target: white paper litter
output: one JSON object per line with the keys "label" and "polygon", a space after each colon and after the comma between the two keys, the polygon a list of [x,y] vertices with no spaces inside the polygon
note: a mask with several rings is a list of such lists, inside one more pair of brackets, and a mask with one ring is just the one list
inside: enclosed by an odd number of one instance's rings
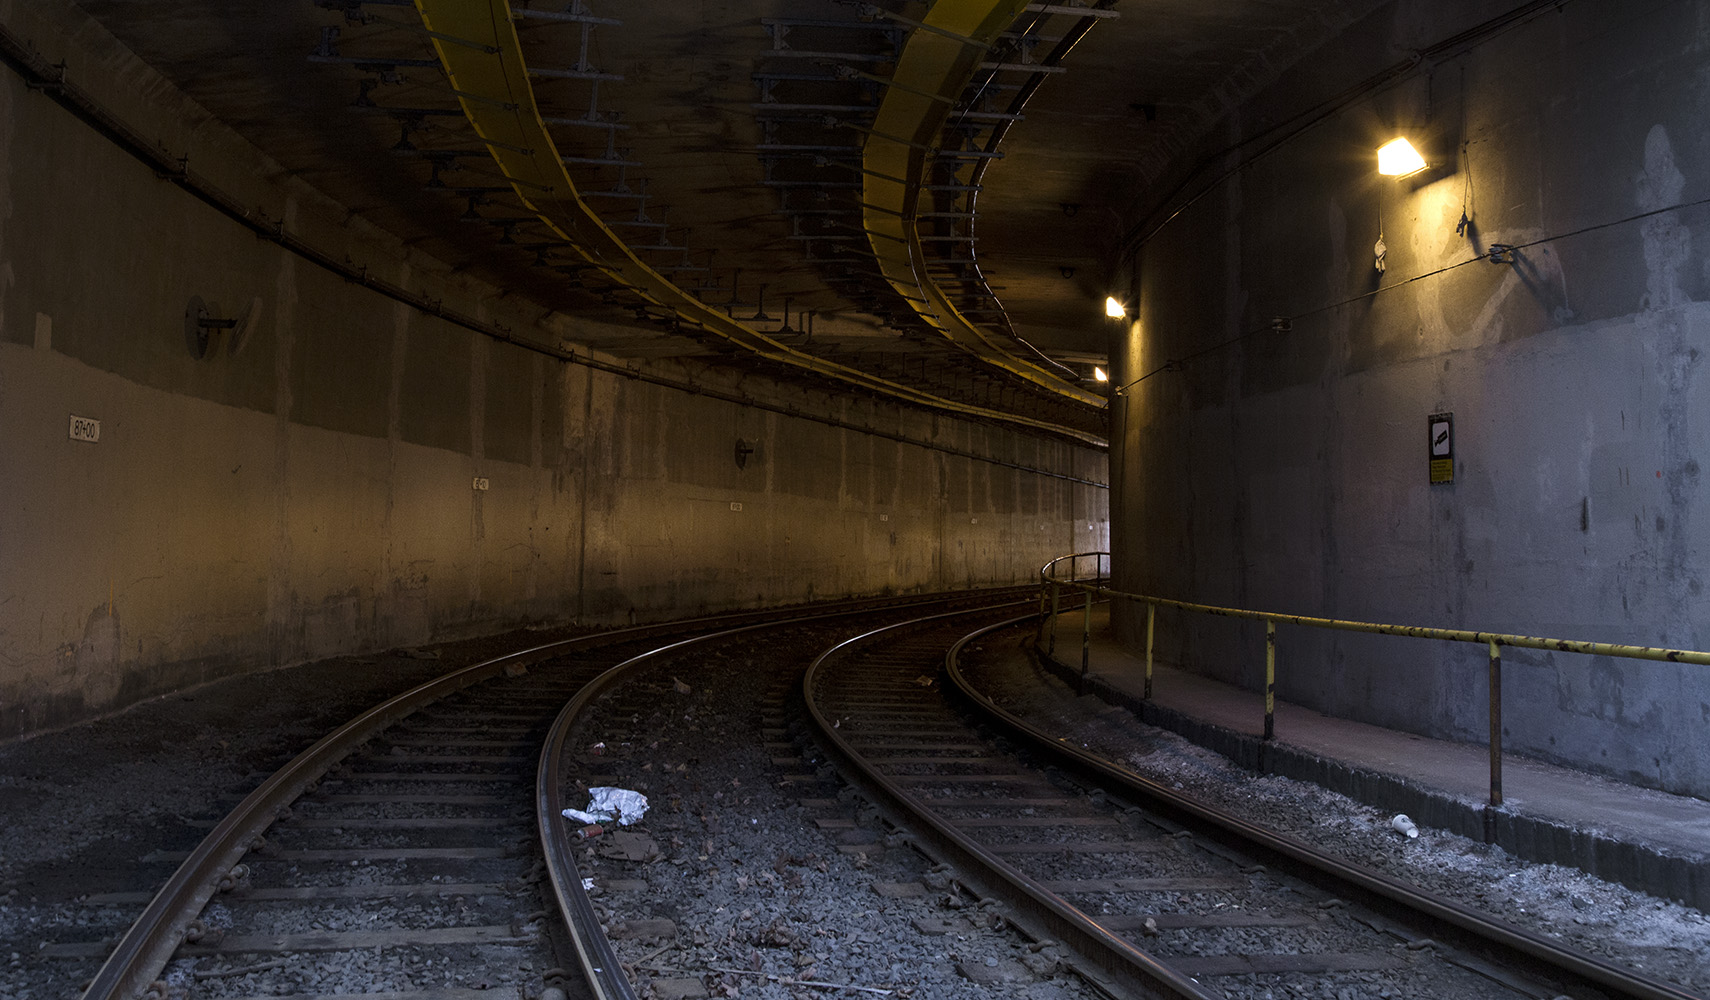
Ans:
{"label": "white paper litter", "polygon": [[649,808],[647,798],[639,792],[615,787],[602,786],[589,788],[590,802],[586,810],[564,809],[561,815],[585,824],[590,824],[615,821],[621,826],[627,826],[641,820]]}

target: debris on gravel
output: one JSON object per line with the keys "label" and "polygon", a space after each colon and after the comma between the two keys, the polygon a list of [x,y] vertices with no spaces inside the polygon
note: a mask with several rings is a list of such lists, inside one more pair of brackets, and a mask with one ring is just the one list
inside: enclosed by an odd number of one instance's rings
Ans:
{"label": "debris on gravel", "polygon": [[[62,1000],[75,995],[100,965],[98,958],[50,958],[52,945],[117,939],[142,910],[148,897],[231,807],[276,769],[338,725],[379,702],[452,669],[589,630],[561,628],[513,632],[438,645],[429,659],[419,649],[378,652],[229,677],[144,702],[104,718],[0,746],[0,803],[6,835],[0,838],[0,995],[12,1000]],[[121,903],[89,899],[113,891],[133,894]]]}
{"label": "debris on gravel", "polygon": [[1415,839],[1398,832],[1395,817],[1314,784],[1250,771],[1173,733],[1142,724],[1126,709],[1080,695],[1016,651],[1024,633],[1012,630],[993,634],[965,649],[960,665],[974,684],[1005,708],[1136,772],[1241,817],[1299,838],[1349,861],[1362,864],[1589,953],[1699,991],[1710,990],[1710,914],[1596,878],[1574,868],[1522,861],[1495,846],[1423,826]]}
{"label": "debris on gravel", "polygon": [[885,824],[874,807],[832,778],[830,767],[774,727],[800,714],[786,703],[786,677],[773,663],[803,667],[816,649],[809,642],[791,656],[781,637],[697,655],[692,675],[679,663],[650,669],[607,697],[577,729],[585,785],[619,785],[645,793],[654,807],[633,829],[644,832],[656,851],[611,850],[597,837],[576,858],[623,963],[643,996],[663,1000],[721,997],[788,998],[886,996],[916,1000],[970,1000],[998,994],[1030,1000],[1092,1000],[1096,992],[1065,967],[1057,944],[1031,940],[1009,926],[996,904],[973,896]]}

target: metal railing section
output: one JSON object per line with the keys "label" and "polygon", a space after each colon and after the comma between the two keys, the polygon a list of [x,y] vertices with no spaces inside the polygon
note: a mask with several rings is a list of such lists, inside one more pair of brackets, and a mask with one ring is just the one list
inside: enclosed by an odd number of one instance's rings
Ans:
{"label": "metal railing section", "polygon": [[[1039,571],[1041,612],[1038,639],[1044,643],[1047,655],[1053,655],[1064,590],[1084,594],[1080,677],[1084,686],[1090,667],[1091,609],[1095,599],[1143,604],[1147,607],[1143,699],[1150,701],[1153,694],[1156,613],[1160,607],[1213,616],[1263,621],[1266,629],[1263,739],[1274,739],[1275,689],[1277,646],[1276,628],[1279,623],[1318,629],[1478,644],[1487,647],[1489,723],[1489,805],[1502,806],[1502,749],[1501,648],[1508,647],[1710,666],[1710,652],[1478,631],[1345,620],[1211,605],[1127,592],[1108,587],[1109,552],[1088,552],[1063,556],[1049,562]],[[1081,576],[1081,566],[1090,561],[1092,576]],[[1487,827],[1495,818],[1486,812]],[[1070,568],[1065,572],[1060,568],[1066,560]]]}
{"label": "metal railing section", "polygon": [[[1040,570],[1041,588],[1040,623],[1036,641],[1045,644],[1047,655],[1054,655],[1057,631],[1056,626],[1060,611],[1061,584],[1067,582],[1097,585],[1110,578],[1109,552],[1096,551],[1070,554],[1058,557],[1046,563]],[[1081,669],[1083,680],[1088,673],[1090,665],[1091,609],[1093,602],[1093,591],[1087,591],[1083,608],[1083,627]],[[1090,561],[1092,575],[1088,577],[1081,576],[1083,559]],[[1150,697],[1150,669],[1148,669],[1147,697]],[[1050,623],[1049,635],[1044,631],[1047,619]],[[1061,568],[1065,562],[1069,565],[1066,571]]]}
{"label": "metal railing section", "polygon": [[1328,852],[1304,840],[1264,826],[1204,802],[1059,737],[1056,731],[1033,723],[1007,709],[977,688],[961,669],[962,651],[973,643],[1025,621],[1020,619],[988,626],[961,638],[946,657],[947,690],[954,690],[1011,736],[1024,742],[1030,749],[1094,784],[1113,783],[1127,794],[1161,809],[1222,830],[1259,849],[1333,877],[1373,896],[1391,901],[1618,991],[1621,995],[1649,1000],[1689,1000],[1693,995],[1680,988],[1577,951],[1536,932],[1513,926],[1498,918],[1395,877]]}

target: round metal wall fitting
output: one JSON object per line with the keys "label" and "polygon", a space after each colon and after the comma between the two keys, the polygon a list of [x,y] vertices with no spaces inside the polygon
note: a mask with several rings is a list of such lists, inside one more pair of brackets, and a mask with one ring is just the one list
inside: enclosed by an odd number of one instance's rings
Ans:
{"label": "round metal wall fitting", "polygon": [[184,319],[184,330],[187,347],[192,357],[201,360],[207,357],[213,333],[212,329],[203,323],[212,317],[206,304],[199,296],[192,296],[186,307]]}

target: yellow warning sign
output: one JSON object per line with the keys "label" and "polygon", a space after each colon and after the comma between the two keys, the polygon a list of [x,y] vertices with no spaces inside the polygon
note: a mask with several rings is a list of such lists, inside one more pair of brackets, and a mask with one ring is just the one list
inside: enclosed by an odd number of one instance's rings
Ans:
{"label": "yellow warning sign", "polygon": [[1428,441],[1429,481],[1433,484],[1452,484],[1454,479],[1453,413],[1436,413],[1428,417]]}

